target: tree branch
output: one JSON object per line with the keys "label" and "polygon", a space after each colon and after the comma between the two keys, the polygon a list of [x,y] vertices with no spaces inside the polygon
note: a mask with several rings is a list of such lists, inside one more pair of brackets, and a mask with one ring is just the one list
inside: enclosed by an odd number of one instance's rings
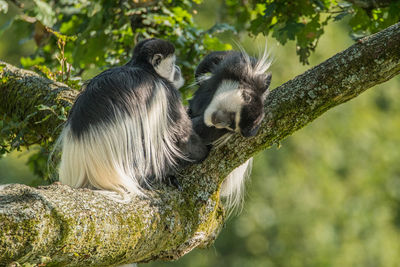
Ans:
{"label": "tree branch", "polygon": [[[55,82],[40,76],[34,72],[17,68],[0,60],[0,110],[1,120],[19,122],[24,122],[23,127],[20,132],[10,134],[19,136],[22,141],[18,146],[28,146],[34,144],[40,144],[42,140],[46,140],[58,135],[62,121],[57,118],[56,114],[45,121],[39,124],[51,112],[48,110],[39,110],[38,105],[45,105],[49,107],[55,105],[59,108],[63,107],[68,109],[79,92],[61,83]],[[13,139],[12,135],[6,139]],[[7,133],[1,132],[1,136]],[[62,112],[58,109],[57,112]]]}
{"label": "tree branch", "polygon": [[[176,259],[198,246],[206,246],[215,239],[221,228],[224,217],[219,202],[218,189],[223,177],[254,154],[276,143],[312,121],[330,108],[352,99],[370,87],[388,80],[400,72],[400,24],[396,24],[374,35],[363,39],[349,48],[272,91],[266,102],[266,116],[259,134],[255,138],[247,139],[235,135],[225,146],[211,152],[210,156],[200,165],[195,165],[182,172],[183,192],[162,185],[152,193],[150,199],[136,199],[127,204],[115,203],[97,192],[86,189],[72,189],[67,186],[57,184],[36,189],[22,185],[10,185],[0,190],[0,259],[0,265],[7,264],[13,261],[37,263],[43,262],[60,263],[71,266],[119,264],[130,262],[144,262],[156,259]],[[30,92],[31,83],[8,85],[7,81],[0,84],[0,99],[5,99],[4,92],[9,94],[14,85],[25,94]],[[26,100],[26,96],[15,93],[13,97],[18,98],[21,102],[6,106],[18,111]],[[45,93],[32,95],[43,97],[54,94],[46,90]],[[2,112],[9,114],[10,110],[2,107]]]}
{"label": "tree branch", "polygon": [[347,0],[347,2],[349,2],[358,7],[365,9],[382,8],[386,7],[390,5],[392,1],[388,0]]}

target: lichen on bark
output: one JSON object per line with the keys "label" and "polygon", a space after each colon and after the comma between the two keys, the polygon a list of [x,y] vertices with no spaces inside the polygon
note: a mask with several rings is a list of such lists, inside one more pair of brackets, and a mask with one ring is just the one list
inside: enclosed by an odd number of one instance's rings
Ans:
{"label": "lichen on bark", "polygon": [[[10,133],[0,133],[3,135],[11,135],[9,136],[0,136],[6,142],[11,142],[10,146],[21,146],[26,147],[35,144],[41,144],[45,141],[50,140],[57,136],[61,128],[59,126],[64,122],[56,116],[62,113],[61,109],[68,109],[79,92],[72,89],[64,84],[50,80],[40,76],[34,72],[17,68],[0,60],[0,113],[2,121],[11,125],[18,132]],[[49,107],[56,106],[55,114],[51,114],[50,110],[40,110],[40,105]],[[18,136],[18,144],[14,144],[15,142],[14,136]],[[49,115],[53,116],[45,121],[42,121]],[[16,125],[18,123],[22,124],[20,126]]]}

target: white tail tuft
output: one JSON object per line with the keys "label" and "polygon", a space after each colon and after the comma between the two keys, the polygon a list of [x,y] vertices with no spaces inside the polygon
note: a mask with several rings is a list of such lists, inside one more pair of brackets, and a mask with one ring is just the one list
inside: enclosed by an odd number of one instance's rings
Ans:
{"label": "white tail tuft", "polygon": [[253,158],[250,159],[232,171],[225,179],[222,184],[221,188],[221,192],[220,194],[223,199],[224,205],[228,211],[228,216],[235,211],[240,212],[241,210],[244,198],[245,180],[250,176],[252,168]]}

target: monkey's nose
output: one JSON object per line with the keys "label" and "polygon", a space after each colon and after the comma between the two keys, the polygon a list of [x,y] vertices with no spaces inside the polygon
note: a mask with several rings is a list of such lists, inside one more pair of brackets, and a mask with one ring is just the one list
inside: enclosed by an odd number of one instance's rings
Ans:
{"label": "monkey's nose", "polygon": [[260,127],[260,125],[258,125],[258,126],[254,128],[249,130],[245,130],[241,131],[241,135],[244,137],[252,137],[256,135]]}

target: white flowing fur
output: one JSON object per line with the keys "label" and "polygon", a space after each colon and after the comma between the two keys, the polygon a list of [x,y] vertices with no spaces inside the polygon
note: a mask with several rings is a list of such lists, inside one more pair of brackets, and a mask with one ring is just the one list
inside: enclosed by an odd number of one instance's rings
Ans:
{"label": "white flowing fur", "polygon": [[[220,195],[223,198],[224,204],[228,211],[228,216],[235,210],[239,212],[244,198],[245,181],[249,178],[252,170],[253,158],[251,158],[238,167],[233,170],[228,176],[226,176],[221,186]],[[213,146],[217,148],[221,146],[227,142],[233,135],[232,133],[227,133],[215,141],[214,140]]]}
{"label": "white flowing fur", "polygon": [[168,127],[172,122],[168,115],[168,101],[162,84],[155,87],[155,95],[149,107],[142,105],[131,106],[130,114],[120,115],[111,123],[106,123],[93,126],[79,138],[73,135],[69,125],[65,127],[60,137],[62,141],[62,156],[60,166],[60,182],[75,187],[86,187],[91,185],[98,189],[115,191],[123,195],[130,193],[137,195],[143,195],[142,184],[148,184],[147,177],[154,177],[156,181],[160,181],[164,175],[168,166],[174,166],[176,158],[184,158],[171,138],[172,134],[168,132]]}
{"label": "white flowing fur", "polygon": [[[229,214],[235,210],[239,210],[244,198],[245,181],[251,174],[253,158],[251,158],[243,164],[232,171],[224,180],[221,186],[220,196],[223,197],[225,206],[227,209]],[[207,108],[204,115],[205,124],[209,126],[212,125],[211,120],[211,114],[218,109],[225,109],[232,111],[236,108],[241,107],[242,100],[237,82],[229,81],[223,81],[214,96],[212,101]],[[265,75],[272,63],[272,61],[267,50],[267,46],[265,44],[265,49],[253,68],[250,58],[241,46],[240,49],[246,63],[246,67],[245,69],[246,75],[252,76]],[[223,136],[214,142],[214,145],[218,147],[226,142],[233,135],[230,133]],[[236,123],[239,124],[240,118],[240,108],[236,114]],[[205,76],[201,78],[203,81],[209,78],[209,76]],[[235,130],[239,130],[238,125]]]}
{"label": "white flowing fur", "polygon": [[253,158],[251,158],[232,171],[224,180],[222,184],[220,194],[224,199],[224,203],[227,208],[229,212],[236,210],[240,211],[241,204],[243,203],[245,184],[245,182],[250,176],[252,168]]}

